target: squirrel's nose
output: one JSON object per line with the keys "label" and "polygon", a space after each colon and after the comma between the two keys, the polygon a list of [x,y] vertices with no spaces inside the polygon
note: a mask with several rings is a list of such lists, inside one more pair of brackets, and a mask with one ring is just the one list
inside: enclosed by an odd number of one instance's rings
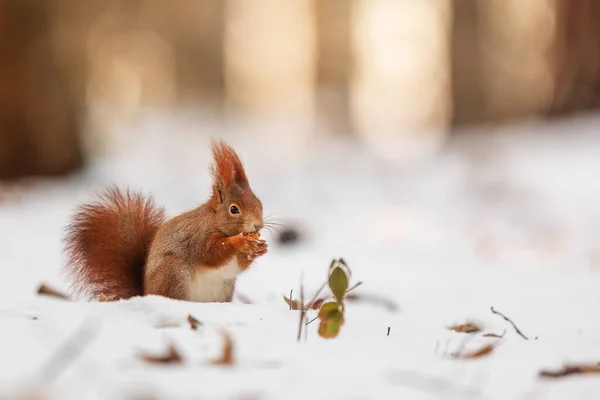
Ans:
{"label": "squirrel's nose", "polygon": [[254,227],[257,232],[261,230],[264,226],[264,223],[260,222],[261,223],[254,223]]}

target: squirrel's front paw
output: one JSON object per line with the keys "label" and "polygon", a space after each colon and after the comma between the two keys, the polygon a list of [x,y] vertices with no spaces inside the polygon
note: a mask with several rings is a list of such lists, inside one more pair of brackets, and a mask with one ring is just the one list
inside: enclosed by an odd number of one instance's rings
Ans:
{"label": "squirrel's front paw", "polygon": [[248,260],[254,260],[254,259],[263,255],[268,252],[268,246],[265,240],[260,240],[256,243],[258,243],[257,249],[256,250],[252,252],[247,254],[246,256]]}
{"label": "squirrel's front paw", "polygon": [[237,236],[232,237],[232,244],[235,249],[239,252],[245,254],[251,254],[255,252],[259,249],[260,243],[265,241],[261,240],[258,240],[259,236],[257,232],[252,234],[241,234]]}

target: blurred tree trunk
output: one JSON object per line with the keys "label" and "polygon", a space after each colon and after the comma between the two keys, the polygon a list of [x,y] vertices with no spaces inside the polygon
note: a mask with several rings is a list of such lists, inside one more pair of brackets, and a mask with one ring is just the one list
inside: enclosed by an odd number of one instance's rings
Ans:
{"label": "blurred tree trunk", "polygon": [[254,2],[243,0],[228,0],[226,8],[226,22],[225,41],[226,113],[266,123],[294,119],[294,124],[285,123],[286,135],[304,135],[312,132],[314,117],[315,48],[314,5],[312,0],[284,2],[276,0],[263,0]]}
{"label": "blurred tree trunk", "polygon": [[597,109],[600,105],[600,3],[596,0],[557,0],[556,5],[556,30],[554,51],[555,73],[555,94],[553,103],[550,110],[550,114],[557,115],[566,114],[578,111],[588,111]]}
{"label": "blurred tree trunk", "polygon": [[464,125],[478,123],[483,119],[485,107],[485,100],[482,70],[482,60],[481,47],[479,42],[480,34],[478,27],[479,15],[479,0],[457,0],[452,2],[452,18],[451,45],[452,95],[453,109],[452,126],[456,127]]}
{"label": "blurred tree trunk", "polygon": [[[553,85],[547,50],[553,42],[554,3],[550,0],[509,1],[453,0],[452,57],[453,127],[457,128],[477,124],[501,124],[540,115],[548,109],[552,95]],[[564,4],[573,4],[565,0]]]}
{"label": "blurred tree trunk", "polygon": [[79,143],[78,120],[79,114],[75,104],[71,100],[63,78],[54,62],[50,41],[49,22],[50,9],[52,2],[37,0],[1,0],[0,5],[0,110],[0,179],[12,179],[34,175],[60,175],[73,171],[82,165],[83,159]]}
{"label": "blurred tree trunk", "polygon": [[331,0],[325,1],[315,0],[317,41],[317,117],[322,124],[326,126],[328,131],[338,134],[351,135],[352,131],[349,116],[350,82],[351,68],[352,64],[350,14],[352,3],[346,0]]}
{"label": "blurred tree trunk", "polygon": [[226,4],[225,0],[212,0],[194,1],[180,0],[168,5],[173,8],[172,12],[178,25],[174,26],[174,48],[177,65],[178,99],[183,101],[200,99],[206,102],[215,103],[216,108],[220,109],[224,100],[225,78],[224,50],[223,45],[225,30]]}

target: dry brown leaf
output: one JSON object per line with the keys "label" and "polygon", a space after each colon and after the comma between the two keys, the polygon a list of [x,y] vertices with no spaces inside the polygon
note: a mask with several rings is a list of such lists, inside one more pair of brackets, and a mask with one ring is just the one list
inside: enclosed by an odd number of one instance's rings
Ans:
{"label": "dry brown leaf", "polygon": [[454,325],[448,328],[449,329],[455,332],[464,333],[476,333],[481,331],[482,329],[477,325],[473,323],[464,323],[466,324],[462,324]]}
{"label": "dry brown leaf", "polygon": [[290,308],[290,310],[300,310],[301,308],[301,302],[297,300],[292,300],[288,298],[284,295],[283,297],[286,302]]}
{"label": "dry brown leaf", "polygon": [[149,363],[158,364],[180,364],[182,361],[182,357],[172,343],[170,344],[167,352],[163,355],[157,355],[141,354],[140,358]]}
{"label": "dry brown leaf", "polygon": [[600,374],[600,363],[596,364],[591,364],[569,365],[565,365],[562,369],[553,371],[549,370],[544,370],[540,371],[539,376],[549,378],[558,378],[576,374]]}
{"label": "dry brown leaf", "polygon": [[327,299],[323,298],[319,298],[321,299],[316,299],[312,304],[310,308],[313,310],[318,310],[324,302]]}
{"label": "dry brown leaf", "polygon": [[[302,303],[298,300],[292,300],[288,298],[284,295],[283,297],[286,302],[290,308],[290,310],[299,310],[301,309],[301,305]],[[311,311],[312,310],[318,310],[323,303],[326,299],[327,298],[320,298],[315,300],[312,304],[308,304],[304,305],[305,310],[306,309],[310,306]]]}
{"label": "dry brown leaf", "polygon": [[99,302],[110,302],[114,300],[115,296],[108,296],[103,293],[102,292],[99,296]]}
{"label": "dry brown leaf", "polygon": [[233,343],[230,335],[226,332],[222,330],[221,334],[223,337],[223,341],[222,354],[220,358],[211,362],[212,365],[234,365],[233,352],[234,348],[233,347]]}
{"label": "dry brown leaf", "polygon": [[70,300],[70,298],[66,295],[52,288],[45,284],[41,284],[36,292],[40,295],[45,295],[58,298],[65,300]]}
{"label": "dry brown leaf", "polygon": [[191,327],[191,329],[196,330],[201,326],[203,325],[202,323],[191,315],[188,315],[188,321]]}
{"label": "dry brown leaf", "polygon": [[478,349],[468,352],[462,352],[457,355],[456,358],[467,359],[471,359],[480,358],[491,354],[495,348],[496,344],[495,343],[491,343],[484,346]]}

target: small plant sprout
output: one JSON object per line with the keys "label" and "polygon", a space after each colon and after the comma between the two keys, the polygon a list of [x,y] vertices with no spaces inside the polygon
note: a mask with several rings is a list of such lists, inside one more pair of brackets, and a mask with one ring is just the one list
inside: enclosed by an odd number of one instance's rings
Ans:
{"label": "small plant sprout", "polygon": [[323,303],[319,311],[318,317],[320,322],[318,333],[321,337],[328,339],[337,337],[344,323],[344,315],[345,309],[344,298],[349,286],[349,280],[351,273],[345,261],[341,258],[332,262],[329,269],[329,277],[328,282],[330,289],[334,296],[334,300]]}
{"label": "small plant sprout", "polygon": [[[362,281],[349,288],[349,284],[351,272],[344,259],[334,259],[330,264],[327,281],[321,285],[310,302],[306,304],[304,302],[303,290],[301,287],[300,294],[301,298],[299,301],[288,298],[284,295],[284,299],[289,306],[291,310],[300,310],[300,321],[298,333],[298,341],[301,337],[303,328],[306,335],[306,326],[318,319],[320,320],[320,325],[317,333],[322,337],[327,339],[337,337],[344,322],[345,300],[348,293],[362,284]],[[325,298],[319,298],[319,294],[328,285],[333,295],[332,301]],[[318,316],[307,322],[307,312],[310,310],[319,310]]]}

